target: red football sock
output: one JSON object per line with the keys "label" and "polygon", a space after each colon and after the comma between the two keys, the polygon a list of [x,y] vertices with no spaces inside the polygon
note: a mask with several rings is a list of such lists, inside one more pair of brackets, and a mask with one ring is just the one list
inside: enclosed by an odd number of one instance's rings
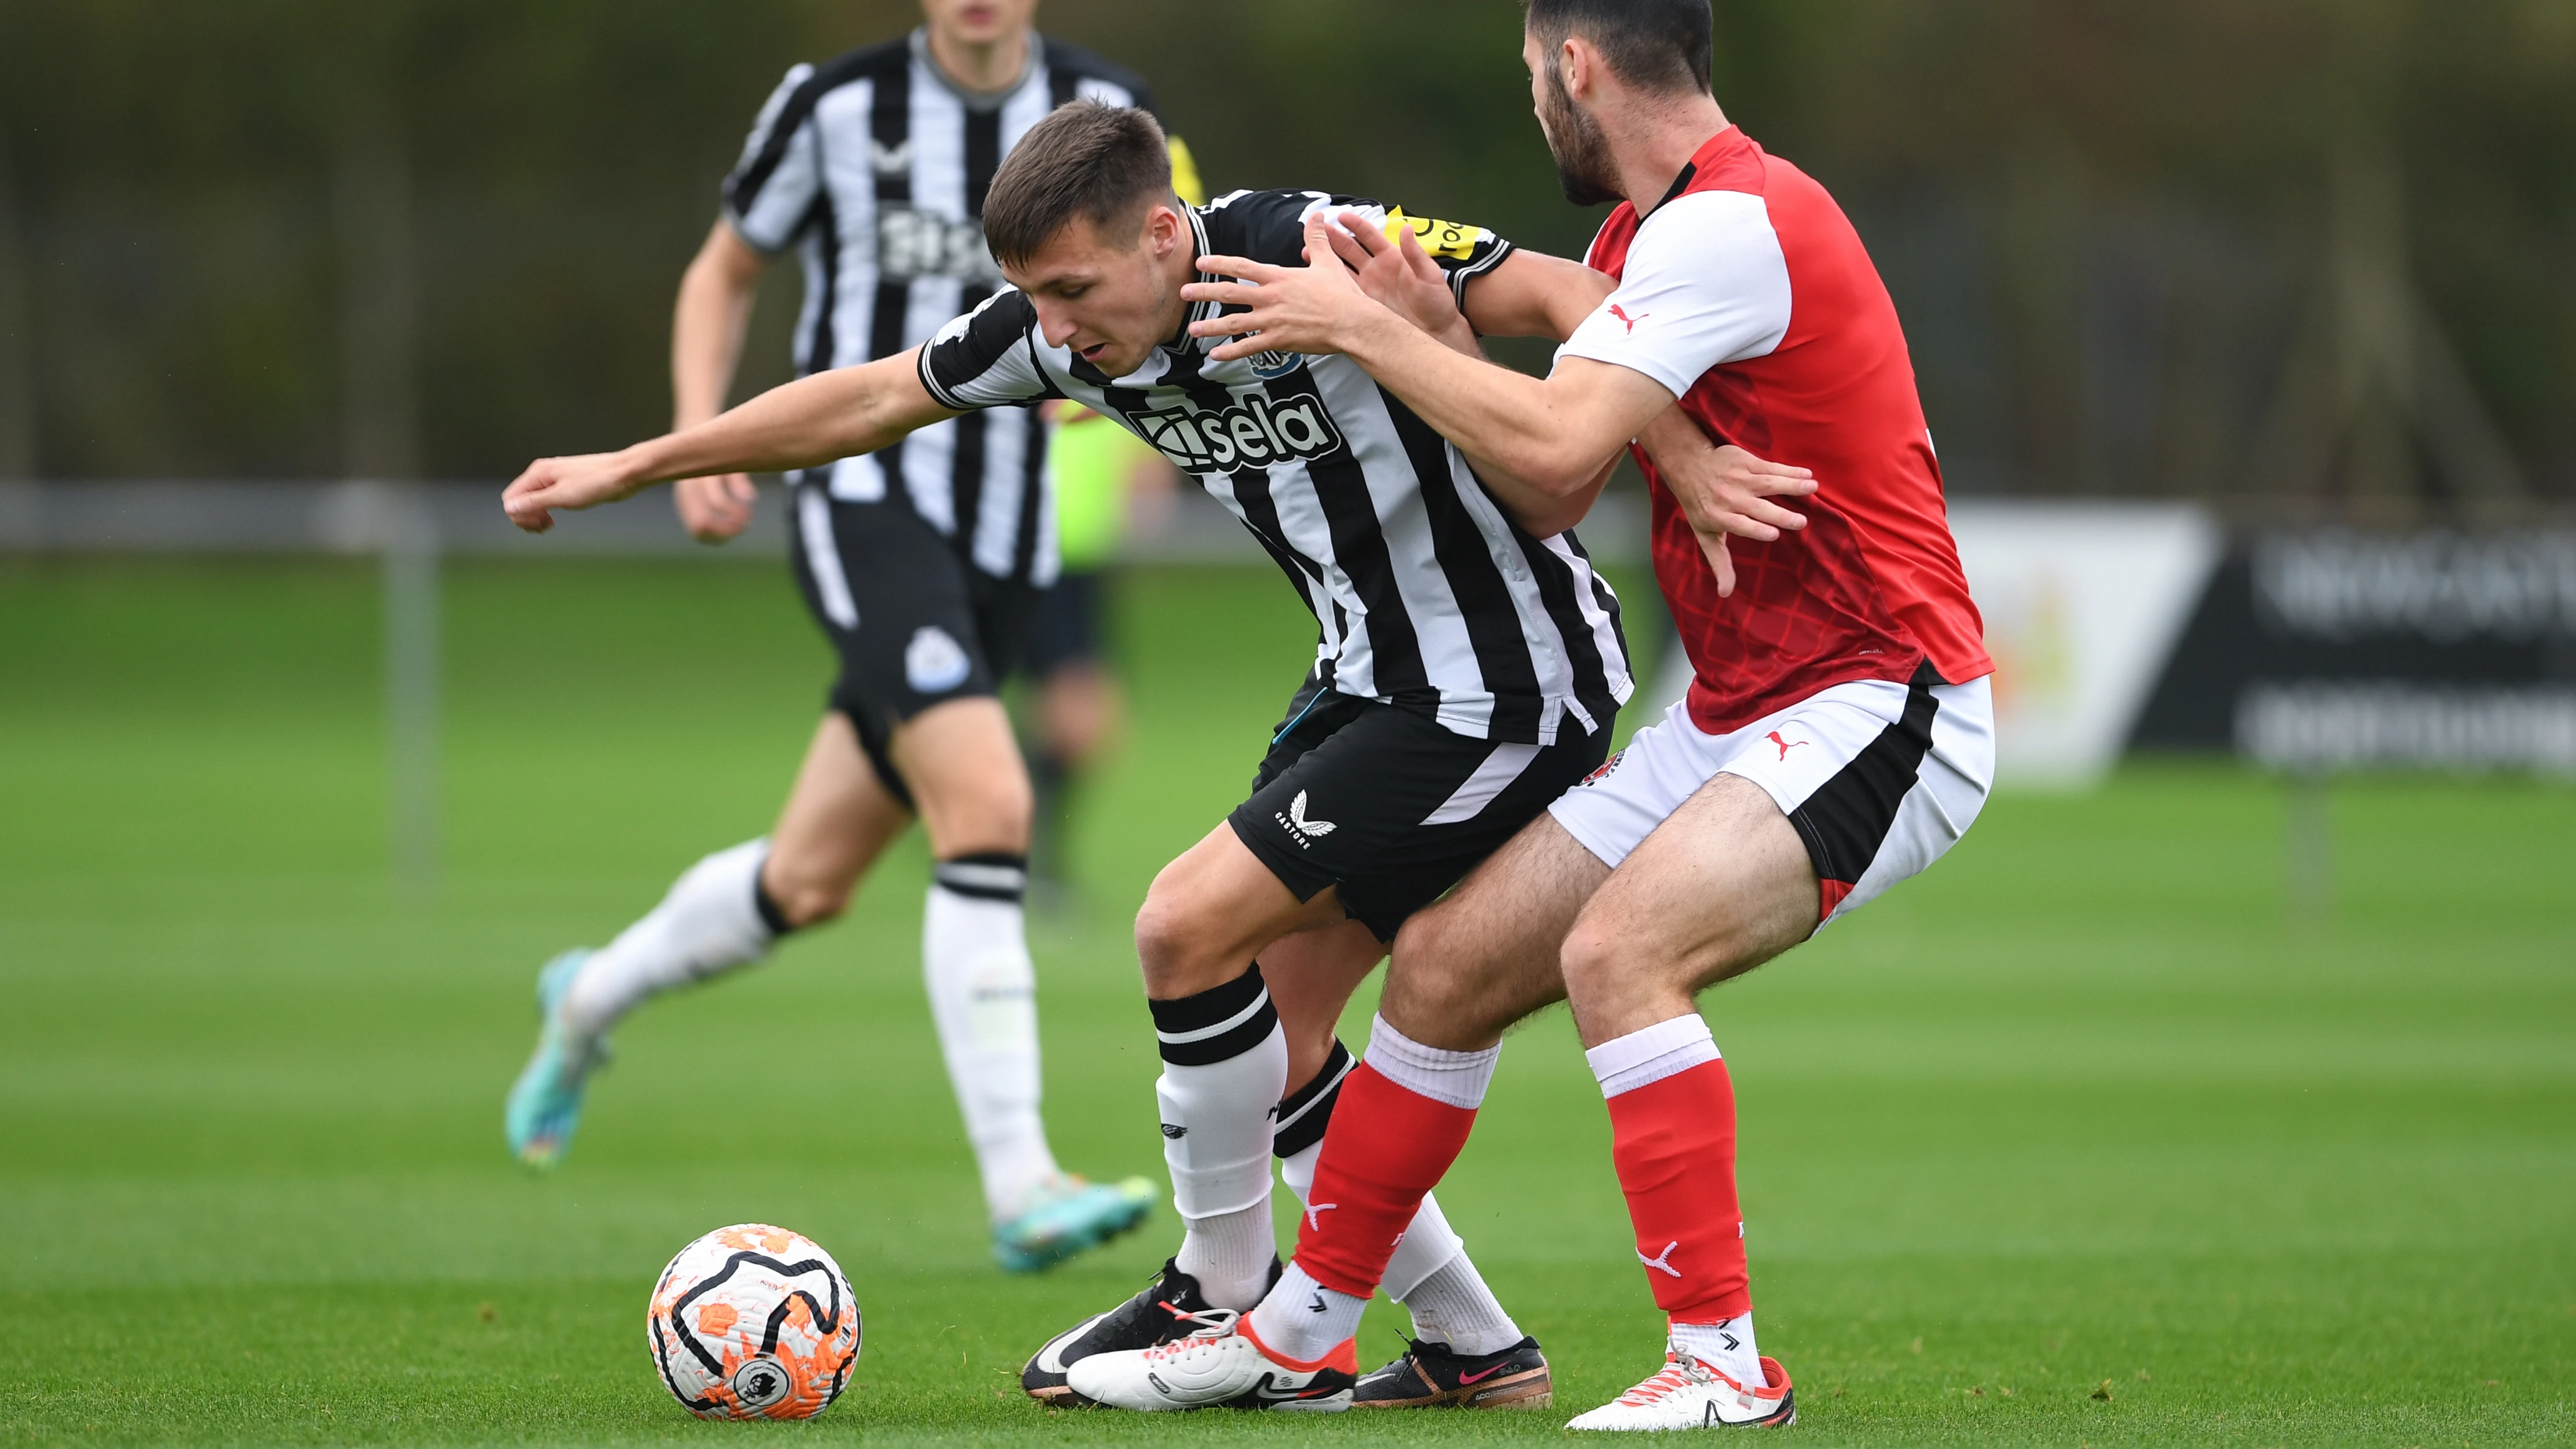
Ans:
{"label": "red football sock", "polygon": [[1674,1321],[1718,1323],[1750,1312],[1747,1264],[1735,1177],[1736,1117],[1730,1078],[1722,1060],[1709,1061],[1607,1099],[1614,1130],[1614,1162],[1628,1202],[1640,1256],[1657,1303]]}
{"label": "red football sock", "polygon": [[1463,1150],[1476,1116],[1475,1110],[1448,1105],[1395,1083],[1364,1061],[1345,1079],[1325,1136],[1296,1250],[1295,1263],[1323,1287],[1365,1299],[1374,1293],[1397,1243],[1424,1199]]}

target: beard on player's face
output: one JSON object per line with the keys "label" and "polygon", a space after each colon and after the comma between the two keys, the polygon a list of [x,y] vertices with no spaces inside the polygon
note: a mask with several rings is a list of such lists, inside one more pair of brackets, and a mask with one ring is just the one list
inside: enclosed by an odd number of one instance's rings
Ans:
{"label": "beard on player's face", "polygon": [[1618,172],[1606,136],[1595,120],[1571,100],[1552,57],[1544,72],[1539,114],[1542,130],[1557,167],[1561,188],[1571,204],[1587,207],[1621,200]]}

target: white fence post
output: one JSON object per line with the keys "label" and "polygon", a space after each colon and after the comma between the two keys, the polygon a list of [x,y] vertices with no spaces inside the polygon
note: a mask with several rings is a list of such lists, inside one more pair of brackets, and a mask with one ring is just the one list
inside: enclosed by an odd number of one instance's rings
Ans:
{"label": "white fence post", "polygon": [[355,480],[323,491],[314,501],[312,527],[325,546],[341,553],[373,553],[379,560],[386,740],[389,860],[395,887],[408,895],[427,896],[438,883],[441,840],[440,817],[441,609],[440,592],[441,530],[427,490],[417,485]]}
{"label": "white fence post", "polygon": [[437,887],[440,851],[440,551],[434,523],[427,510],[414,506],[386,542],[381,553],[385,682],[388,737],[390,854],[397,888],[426,895]]}

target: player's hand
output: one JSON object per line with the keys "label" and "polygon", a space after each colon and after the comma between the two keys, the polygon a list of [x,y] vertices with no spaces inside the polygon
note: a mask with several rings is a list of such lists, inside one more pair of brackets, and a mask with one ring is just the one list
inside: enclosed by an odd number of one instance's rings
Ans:
{"label": "player's hand", "polygon": [[645,480],[632,476],[622,452],[536,460],[504,490],[503,505],[513,524],[528,532],[544,532],[552,526],[551,509],[584,509],[630,496],[642,487]]}
{"label": "player's hand", "polygon": [[1210,358],[1224,362],[1272,350],[1322,355],[1341,352],[1353,332],[1379,317],[1396,324],[1402,321],[1363,292],[1350,265],[1344,261],[1330,239],[1336,225],[1318,214],[1306,222],[1306,267],[1273,266],[1238,257],[1210,256],[1198,260],[1200,272],[1237,279],[1224,282],[1192,282],[1181,289],[1184,301],[1208,301],[1248,309],[1190,324],[1192,336],[1234,338],[1210,351]]}
{"label": "player's hand", "polygon": [[688,532],[701,543],[722,544],[741,534],[752,522],[758,489],[747,474],[732,474],[679,480],[674,487],[674,505]]}
{"label": "player's hand", "polygon": [[1730,536],[1768,542],[1806,526],[1807,518],[1769,500],[1778,497],[1811,496],[1818,487],[1810,470],[1769,462],[1735,445],[1711,445],[1695,425],[1687,425],[1688,441],[1670,427],[1656,428],[1644,442],[1667,489],[1673,494],[1715,574],[1721,598],[1731,595],[1737,581],[1727,546]]}
{"label": "player's hand", "polygon": [[1324,239],[1352,271],[1363,293],[1434,337],[1444,337],[1467,325],[1445,275],[1421,245],[1411,226],[1397,226],[1395,241],[1361,214],[1346,210],[1337,218],[1338,225],[1324,228]]}

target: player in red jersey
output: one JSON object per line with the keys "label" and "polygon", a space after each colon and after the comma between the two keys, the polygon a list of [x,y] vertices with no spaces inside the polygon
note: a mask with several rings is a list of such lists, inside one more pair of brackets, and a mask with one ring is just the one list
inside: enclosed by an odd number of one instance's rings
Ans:
{"label": "player in red jersey", "polygon": [[1588,257],[1619,286],[1563,347],[1549,379],[1526,378],[1454,352],[1366,295],[1352,269],[1387,265],[1375,238],[1312,227],[1304,269],[1203,260],[1202,270],[1241,278],[1184,292],[1239,308],[1193,331],[1258,335],[1230,346],[1347,354],[1461,448],[1509,510],[1538,514],[1579,492],[1646,422],[1677,399],[1711,437],[1815,474],[1804,528],[1728,547],[1701,498],[1676,496],[1648,459],[1656,571],[1696,673],[1688,697],[1399,935],[1373,1040],[1328,1131],[1294,1265],[1241,1324],[1188,1345],[1085,1361],[1073,1383],[1088,1398],[1140,1408],[1182,1407],[1259,1388],[1284,1394],[1342,1370],[1359,1314],[1414,1207],[1463,1148],[1508,1024],[1566,998],[1609,1106],[1641,1266],[1670,1325],[1664,1368],[1569,1428],[1640,1429],[1788,1424],[1796,1414],[1786,1372],[1756,1352],[1735,1175],[1732,1086],[1694,995],[1789,949],[1941,855],[1978,815],[1992,778],[1991,663],[1947,526],[1940,477],[1895,308],[1855,232],[1823,187],[1731,126],[1710,91],[1707,0],[1529,0],[1525,46],[1537,111],[1572,201],[1620,200]]}

